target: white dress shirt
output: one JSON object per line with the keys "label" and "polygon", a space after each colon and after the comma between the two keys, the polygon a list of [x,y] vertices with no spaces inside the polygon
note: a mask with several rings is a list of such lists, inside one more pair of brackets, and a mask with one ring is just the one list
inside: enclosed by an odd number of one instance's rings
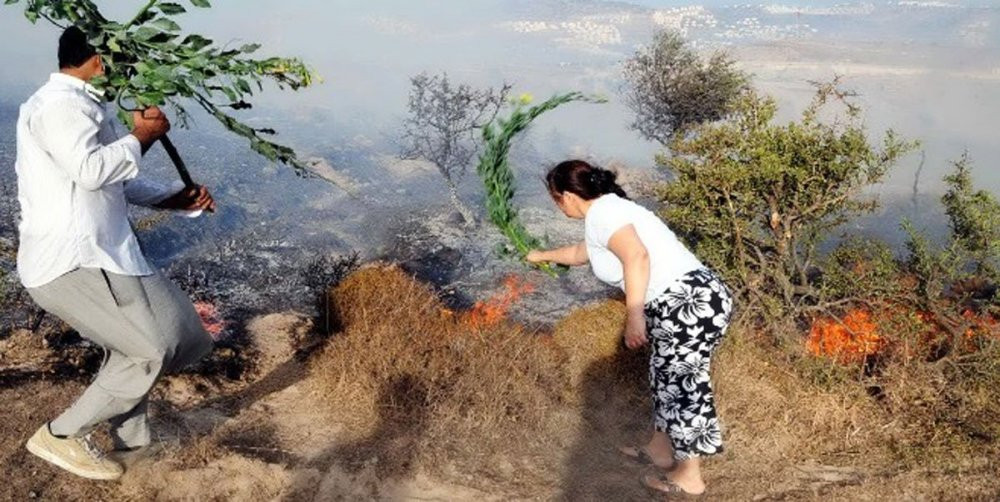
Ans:
{"label": "white dress shirt", "polygon": [[120,275],[144,276],[155,273],[143,255],[127,217],[127,203],[150,206],[159,202],[176,192],[156,183],[138,179],[141,145],[136,137],[130,134],[118,139],[111,122],[106,115],[99,91],[80,79],[60,73],[53,73],[47,82],[21,106],[17,126],[17,144],[16,169],[18,181],[18,199],[21,207],[20,240],[17,263],[20,280],[25,287],[39,287],[79,267],[101,268]]}

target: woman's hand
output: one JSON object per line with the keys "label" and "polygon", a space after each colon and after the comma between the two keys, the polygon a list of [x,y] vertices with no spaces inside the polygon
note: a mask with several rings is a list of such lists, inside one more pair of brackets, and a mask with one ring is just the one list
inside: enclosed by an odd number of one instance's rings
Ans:
{"label": "woman's hand", "polygon": [[589,261],[585,244],[582,242],[568,246],[547,250],[532,250],[525,256],[525,260],[533,264],[537,264],[542,262],[546,262],[569,266],[584,265]]}
{"label": "woman's hand", "polygon": [[544,257],[544,252],[539,250],[531,250],[525,257],[527,262],[535,264],[547,261]]}
{"label": "woman's hand", "polygon": [[626,346],[630,349],[637,349],[648,343],[647,330],[644,315],[629,315],[627,319],[623,335]]}

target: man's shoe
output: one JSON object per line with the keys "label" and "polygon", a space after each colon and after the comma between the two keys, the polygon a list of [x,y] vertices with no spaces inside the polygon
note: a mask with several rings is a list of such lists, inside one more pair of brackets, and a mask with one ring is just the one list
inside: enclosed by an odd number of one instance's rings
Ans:
{"label": "man's shoe", "polygon": [[121,477],[123,470],[121,465],[105,457],[103,453],[91,442],[89,436],[81,438],[58,438],[50,432],[48,424],[44,424],[29,440],[26,445],[28,451],[44,460],[81,477],[97,480],[115,480]]}

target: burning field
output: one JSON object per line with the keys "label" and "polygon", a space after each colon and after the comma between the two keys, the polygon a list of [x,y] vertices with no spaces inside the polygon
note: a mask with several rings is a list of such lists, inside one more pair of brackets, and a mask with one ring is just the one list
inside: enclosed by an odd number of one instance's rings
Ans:
{"label": "burning field", "polygon": [[[0,390],[0,401],[8,411],[3,427],[0,470],[8,481],[0,491],[2,499],[244,500],[649,500],[637,481],[642,469],[620,458],[615,447],[644,439],[648,413],[645,353],[625,351],[618,336],[625,309],[618,301],[603,301],[573,311],[550,328],[529,328],[509,315],[516,303],[534,301],[532,284],[512,276],[468,310],[446,307],[435,291],[394,265],[372,264],[349,275],[328,294],[331,333],[312,318],[291,312],[259,316],[246,323],[245,369],[237,380],[204,370],[169,378],[157,391],[152,411],[169,449],[156,458],[135,464],[119,484],[101,484],[75,479],[35,460],[20,445],[38,424],[68,402],[85,385],[85,379],[58,377],[6,383]],[[706,464],[713,500],[900,500],[911,499],[986,500],[1000,493],[994,461],[998,452],[989,423],[972,415],[983,412],[988,389],[965,385],[963,395],[940,386],[955,382],[954,367],[933,371],[891,366],[878,378],[878,390],[817,379],[862,367],[859,361],[892,348],[873,315],[857,311],[840,320],[818,320],[800,350],[818,366],[815,374],[803,372],[747,330],[733,330],[713,366],[728,452]],[[25,332],[3,340],[5,358],[25,360],[53,353]],[[208,303],[201,310],[207,322],[224,327]],[[955,399],[963,399],[967,410],[949,410]],[[980,427],[978,439],[969,437],[969,427]]]}

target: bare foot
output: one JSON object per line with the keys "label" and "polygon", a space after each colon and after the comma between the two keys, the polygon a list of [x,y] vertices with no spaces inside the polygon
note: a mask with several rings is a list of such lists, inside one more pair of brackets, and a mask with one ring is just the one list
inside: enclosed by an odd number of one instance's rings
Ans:
{"label": "bare foot", "polygon": [[641,464],[652,465],[668,470],[674,467],[674,461],[672,455],[654,451],[647,446],[625,446],[619,448],[619,452],[629,458]]}
{"label": "bare foot", "polygon": [[650,472],[642,476],[642,481],[645,486],[650,489],[677,497],[695,499],[700,497],[705,491],[706,487],[700,480],[680,479],[671,479],[670,473],[665,474]]}

